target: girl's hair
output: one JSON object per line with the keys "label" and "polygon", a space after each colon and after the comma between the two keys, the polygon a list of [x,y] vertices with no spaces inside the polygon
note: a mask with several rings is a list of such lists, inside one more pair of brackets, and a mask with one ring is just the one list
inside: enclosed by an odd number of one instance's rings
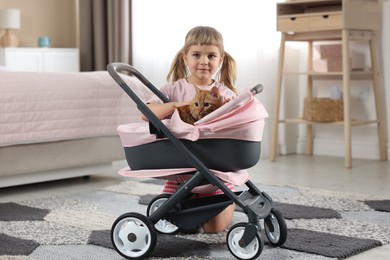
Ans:
{"label": "girl's hair", "polygon": [[236,80],[236,63],[234,59],[228,53],[224,51],[223,40],[221,33],[215,29],[210,27],[199,26],[190,30],[187,34],[185,40],[185,44],[179,51],[176,55],[172,63],[171,67],[167,76],[167,81],[176,81],[183,78],[187,77],[187,70],[183,58],[183,54],[186,54],[191,46],[196,45],[212,45],[218,47],[221,53],[224,57],[223,61],[217,80],[225,85],[233,91],[237,92],[234,84]]}

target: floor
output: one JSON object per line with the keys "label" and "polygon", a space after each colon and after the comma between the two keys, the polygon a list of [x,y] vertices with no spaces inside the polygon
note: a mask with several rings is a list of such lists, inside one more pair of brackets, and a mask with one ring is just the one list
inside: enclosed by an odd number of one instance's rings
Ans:
{"label": "floor", "polygon": [[[287,185],[297,187],[304,187],[345,192],[383,196],[390,199],[390,162],[371,160],[354,159],[352,169],[348,169],[344,168],[344,159],[339,157],[314,156],[296,155],[278,157],[276,162],[270,162],[263,158],[258,164],[250,170],[251,179],[255,182],[271,185]],[[45,183],[0,189],[0,202],[15,201],[54,195],[69,194],[69,192],[75,192],[98,189],[101,187],[117,183],[125,179],[109,172],[107,175],[92,176],[87,180],[81,178]],[[381,260],[390,258],[390,245],[388,245],[377,248],[347,259],[354,260]]]}

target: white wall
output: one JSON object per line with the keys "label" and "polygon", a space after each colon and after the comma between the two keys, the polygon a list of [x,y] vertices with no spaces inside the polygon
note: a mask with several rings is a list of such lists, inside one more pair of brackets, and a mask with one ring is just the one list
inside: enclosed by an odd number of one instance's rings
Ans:
{"label": "white wall", "polygon": [[[259,97],[272,116],[273,110],[274,90],[280,34],[276,30],[276,2],[282,2],[277,0],[269,0],[265,1],[251,0],[242,1],[236,0],[201,0],[195,1],[185,0],[133,0],[133,15],[134,65],[150,80],[159,87],[166,83],[165,78],[174,55],[184,45],[184,38],[189,29],[198,25],[206,25],[214,27],[220,31],[224,37],[225,49],[236,59],[238,66],[238,73],[237,88],[242,89],[251,87],[258,83],[262,83],[266,89]],[[301,144],[305,143],[303,132],[297,130],[298,126],[286,126],[280,125],[281,129],[279,138],[284,152],[300,151]],[[343,156],[343,130],[341,128],[323,133],[317,144],[324,142],[332,149],[337,148],[340,152],[332,155]],[[376,132],[369,128],[360,135],[368,139],[353,139],[354,144],[372,144],[372,149],[358,157],[371,158],[377,156]],[[390,46],[390,2],[385,0],[383,7],[384,12],[382,46]],[[291,106],[295,109],[301,109],[294,100],[299,100],[299,90],[295,91],[290,90],[286,99],[285,113]],[[263,139],[262,156],[268,156],[271,125],[271,120],[268,119]],[[289,55],[294,58],[287,62],[287,66],[295,66],[297,57],[306,56],[302,48],[289,51]],[[384,50],[383,55],[384,61],[383,68],[389,72],[390,60],[389,51]],[[329,148],[319,145],[315,145],[315,154],[326,154]],[[390,102],[390,90],[384,88],[386,100]],[[384,83],[390,82],[390,73],[384,73]],[[387,112],[387,129],[389,129],[390,116]],[[293,143],[293,149],[285,147]]]}

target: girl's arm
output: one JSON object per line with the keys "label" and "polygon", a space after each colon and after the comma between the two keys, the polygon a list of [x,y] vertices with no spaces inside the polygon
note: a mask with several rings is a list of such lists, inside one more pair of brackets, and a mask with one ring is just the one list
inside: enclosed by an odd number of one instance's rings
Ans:
{"label": "girl's arm", "polygon": [[[186,105],[188,105],[188,102],[169,102],[167,103],[151,103],[147,104],[147,105],[152,112],[160,119],[163,119],[171,115],[172,115],[176,108]],[[148,120],[142,113],[141,117],[143,120],[148,121]]]}

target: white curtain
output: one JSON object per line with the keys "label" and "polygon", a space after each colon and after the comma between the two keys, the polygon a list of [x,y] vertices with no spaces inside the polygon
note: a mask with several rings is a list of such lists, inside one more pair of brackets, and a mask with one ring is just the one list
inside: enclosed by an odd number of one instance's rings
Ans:
{"label": "white curtain", "polygon": [[[259,83],[263,84],[264,92],[258,96],[265,106],[270,114],[274,97],[274,90],[280,34],[276,30],[276,3],[281,1],[273,0],[262,1],[256,0],[199,0],[195,1],[189,0],[132,0],[133,47],[133,65],[159,88],[166,84],[166,77],[173,57],[184,44],[184,39],[187,32],[192,28],[199,25],[212,26],[221,32],[224,38],[225,50],[233,56],[237,63],[238,68],[236,85],[239,90],[250,88]],[[262,144],[262,157],[268,156],[271,124],[271,120],[267,119]]]}

